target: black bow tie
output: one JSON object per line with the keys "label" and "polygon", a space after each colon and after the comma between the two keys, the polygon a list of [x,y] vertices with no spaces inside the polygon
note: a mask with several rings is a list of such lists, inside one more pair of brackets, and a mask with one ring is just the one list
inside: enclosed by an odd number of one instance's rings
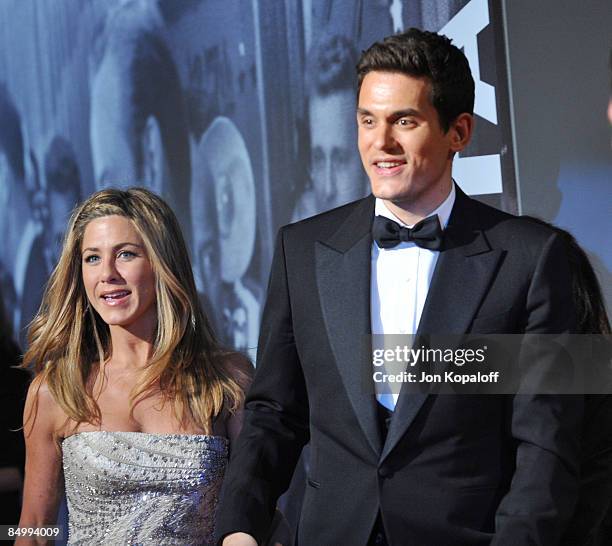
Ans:
{"label": "black bow tie", "polygon": [[397,222],[382,216],[375,216],[372,228],[372,235],[374,240],[380,248],[391,248],[396,246],[401,242],[413,242],[419,247],[431,250],[440,250],[442,243],[443,232],[437,214],[426,218],[416,224],[412,228],[402,227]]}

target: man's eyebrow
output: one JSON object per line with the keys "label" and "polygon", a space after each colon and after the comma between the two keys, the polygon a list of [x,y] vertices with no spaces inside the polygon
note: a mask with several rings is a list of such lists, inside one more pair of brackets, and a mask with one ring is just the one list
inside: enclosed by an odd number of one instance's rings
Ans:
{"label": "man's eyebrow", "polygon": [[[118,244],[113,247],[113,251],[115,251],[125,246],[133,246],[139,248],[143,248],[142,245],[136,244],[138,243],[127,242],[123,242]],[[95,247],[87,247],[82,250],[82,254],[83,253],[87,251],[99,252],[100,250],[99,248]]]}
{"label": "man's eyebrow", "polygon": [[[388,118],[397,119],[408,116],[421,117],[421,113],[417,110],[412,108],[407,108],[405,109],[399,110],[392,112]],[[374,115],[370,111],[364,108],[358,107],[357,112],[358,115]]]}
{"label": "man's eyebrow", "polygon": [[408,109],[399,110],[392,113],[390,117],[398,119],[404,117],[421,117],[421,113],[417,110],[412,108],[406,108]]}

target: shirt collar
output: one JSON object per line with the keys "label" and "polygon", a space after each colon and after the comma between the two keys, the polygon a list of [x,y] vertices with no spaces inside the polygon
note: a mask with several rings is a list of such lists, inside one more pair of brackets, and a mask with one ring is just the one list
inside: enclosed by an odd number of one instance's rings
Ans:
{"label": "shirt collar", "polygon": [[[437,213],[442,230],[446,228],[455,200],[456,194],[454,182],[451,185],[451,189],[448,195],[442,203],[434,210],[425,216],[428,217]],[[387,208],[387,207],[383,199],[376,198],[375,205],[375,215],[379,216],[383,216],[397,222],[404,227],[411,227],[403,222]]]}

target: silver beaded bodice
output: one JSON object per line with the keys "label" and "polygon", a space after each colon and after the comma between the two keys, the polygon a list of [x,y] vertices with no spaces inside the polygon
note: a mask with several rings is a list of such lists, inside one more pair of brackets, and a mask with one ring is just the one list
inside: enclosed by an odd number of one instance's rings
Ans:
{"label": "silver beaded bodice", "polygon": [[170,545],[212,544],[216,504],[228,457],[228,439],[218,436],[157,434],[95,431],[77,433],[64,440],[62,445],[64,470],[69,514],[69,545],[109,544],[114,546],[143,544]]}

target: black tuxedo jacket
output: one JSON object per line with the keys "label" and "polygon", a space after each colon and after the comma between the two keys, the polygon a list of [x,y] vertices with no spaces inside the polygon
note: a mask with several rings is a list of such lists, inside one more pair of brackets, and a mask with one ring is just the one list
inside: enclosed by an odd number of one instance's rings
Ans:
{"label": "black tuxedo jacket", "polygon": [[[223,487],[217,522],[218,537],[240,530],[262,540],[272,517],[277,497],[286,489],[303,445],[310,439],[310,468],[298,533],[299,546],[366,545],[379,511],[391,546],[406,545],[551,544],[556,544],[574,508],[578,481],[579,435],[582,410],[581,398],[557,396],[400,395],[385,443],[379,429],[374,396],[362,387],[362,372],[372,361],[362,342],[370,332],[371,227],[375,201],[372,196],[279,230],[259,342],[257,375],[247,397],[244,427],[235,448]],[[466,197],[459,189],[419,325],[419,333],[559,333],[574,328],[569,274],[562,243],[553,230],[509,215]]]}

